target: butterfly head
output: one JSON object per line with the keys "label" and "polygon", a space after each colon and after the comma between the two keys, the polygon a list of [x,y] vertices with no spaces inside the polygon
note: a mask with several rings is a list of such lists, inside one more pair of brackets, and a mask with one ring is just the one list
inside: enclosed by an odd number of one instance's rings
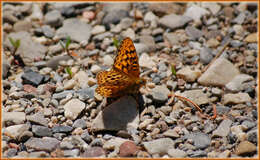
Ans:
{"label": "butterfly head", "polygon": [[142,78],[140,78],[136,80],[136,84],[140,86],[141,87],[145,85],[146,83],[146,79]]}

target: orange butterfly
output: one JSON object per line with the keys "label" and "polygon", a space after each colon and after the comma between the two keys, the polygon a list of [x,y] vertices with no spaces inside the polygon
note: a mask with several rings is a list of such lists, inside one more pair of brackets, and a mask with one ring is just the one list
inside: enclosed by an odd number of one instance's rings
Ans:
{"label": "orange butterfly", "polygon": [[131,39],[127,37],[122,41],[120,46],[112,68],[110,71],[102,71],[97,74],[97,82],[99,86],[96,88],[96,92],[101,95],[105,97],[117,97],[122,96],[126,94],[131,94],[138,93],[140,87],[141,87],[146,83],[145,79],[139,77],[140,75],[139,65],[138,62],[138,58],[135,47]]}

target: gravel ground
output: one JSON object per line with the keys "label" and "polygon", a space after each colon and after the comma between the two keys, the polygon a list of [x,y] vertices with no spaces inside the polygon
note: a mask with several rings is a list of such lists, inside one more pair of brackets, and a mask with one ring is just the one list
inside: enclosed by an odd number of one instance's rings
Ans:
{"label": "gravel ground", "polygon": [[[3,3],[3,20],[2,95],[2,152],[4,157],[118,157],[187,158],[206,157],[212,158],[243,157],[257,158],[258,134],[257,89],[257,54],[257,43],[258,3],[208,3],[204,2],[196,3],[80,3]],[[142,76],[150,80],[145,87],[140,89],[140,94],[138,99],[132,96],[126,96],[116,99],[108,99],[108,105],[103,110],[98,109],[104,98],[94,92],[97,85],[96,75],[99,71],[111,68],[116,52],[113,37],[120,41],[125,37],[130,37],[134,42],[139,58],[139,63]],[[190,99],[200,106],[204,113],[213,116],[213,106],[216,106],[217,116],[214,120],[201,118],[194,107],[176,99],[172,102],[168,94],[173,92]],[[60,43],[65,44],[69,35],[71,42],[66,51]],[[68,52],[77,54],[71,57]]]}

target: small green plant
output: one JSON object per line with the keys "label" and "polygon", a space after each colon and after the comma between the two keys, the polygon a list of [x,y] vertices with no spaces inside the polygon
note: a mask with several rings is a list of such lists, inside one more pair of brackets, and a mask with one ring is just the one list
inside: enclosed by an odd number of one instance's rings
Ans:
{"label": "small green plant", "polygon": [[73,74],[70,67],[66,67],[65,70],[66,73],[69,74],[69,75],[71,79]]}
{"label": "small green plant", "polygon": [[176,72],[175,65],[172,64],[171,67],[171,71],[174,76],[176,76]]}
{"label": "small green plant", "polygon": [[13,38],[9,37],[9,40],[12,45],[14,48],[13,54],[14,53],[15,54],[17,50],[20,46],[20,39],[14,40]]}
{"label": "small green plant", "polygon": [[119,46],[119,42],[114,36],[113,40],[113,44],[118,50]]}
{"label": "small green plant", "polygon": [[68,50],[70,43],[71,45],[71,40],[69,36],[67,36],[65,46],[61,40],[60,43],[60,44],[65,51],[69,54],[69,48]]}

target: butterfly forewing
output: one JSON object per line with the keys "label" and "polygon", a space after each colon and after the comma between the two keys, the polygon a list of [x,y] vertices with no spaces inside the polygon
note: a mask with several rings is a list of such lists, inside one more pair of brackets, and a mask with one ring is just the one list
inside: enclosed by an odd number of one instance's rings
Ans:
{"label": "butterfly forewing", "polygon": [[125,38],[121,43],[121,44],[118,50],[118,53],[115,59],[114,63],[113,68],[116,68],[121,71],[127,74],[136,78],[138,78],[140,74],[138,60],[138,58],[135,47],[131,39],[129,38]]}

